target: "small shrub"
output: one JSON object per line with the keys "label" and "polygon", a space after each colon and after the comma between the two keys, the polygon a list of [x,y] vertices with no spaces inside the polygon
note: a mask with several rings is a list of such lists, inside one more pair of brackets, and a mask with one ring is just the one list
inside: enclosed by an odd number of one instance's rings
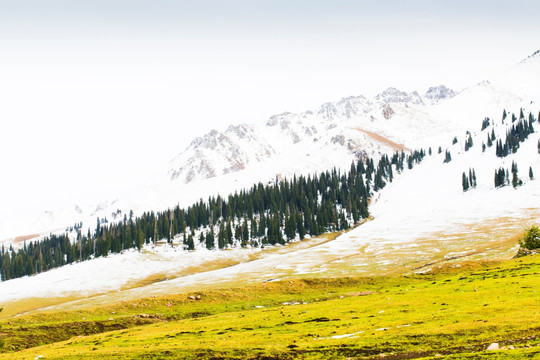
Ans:
{"label": "small shrub", "polygon": [[527,230],[525,235],[524,237],[520,242],[520,246],[526,249],[532,250],[540,248],[540,230],[537,226],[533,226]]}

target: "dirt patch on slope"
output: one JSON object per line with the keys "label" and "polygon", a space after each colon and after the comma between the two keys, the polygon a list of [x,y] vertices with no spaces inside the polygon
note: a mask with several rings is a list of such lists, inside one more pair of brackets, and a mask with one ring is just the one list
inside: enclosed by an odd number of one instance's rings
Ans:
{"label": "dirt patch on slope", "polygon": [[29,234],[31,235],[26,235],[18,236],[13,239],[13,243],[18,243],[23,242],[27,240],[35,238],[40,236],[40,234]]}
{"label": "dirt patch on slope", "polygon": [[410,152],[410,149],[409,149],[402,145],[392,141],[382,136],[372,132],[359,128],[355,128],[355,130],[359,131],[367,135],[373,139],[386,145],[398,150],[401,150]]}

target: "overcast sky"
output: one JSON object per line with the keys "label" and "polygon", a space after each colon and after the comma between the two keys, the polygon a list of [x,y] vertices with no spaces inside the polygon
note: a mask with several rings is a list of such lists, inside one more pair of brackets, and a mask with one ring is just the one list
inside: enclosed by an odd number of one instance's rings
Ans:
{"label": "overcast sky", "polygon": [[425,92],[429,86],[443,84],[459,90],[509,68],[540,47],[540,2],[535,0],[445,1],[294,1],[278,1],[58,0],[0,1],[0,215],[18,208],[33,209],[82,202],[96,202],[112,197],[166,165],[169,160],[184,149],[192,138],[213,128],[222,129],[232,123],[263,121],[275,112],[312,110],[324,102],[361,94],[372,96],[390,86],[403,90]]}

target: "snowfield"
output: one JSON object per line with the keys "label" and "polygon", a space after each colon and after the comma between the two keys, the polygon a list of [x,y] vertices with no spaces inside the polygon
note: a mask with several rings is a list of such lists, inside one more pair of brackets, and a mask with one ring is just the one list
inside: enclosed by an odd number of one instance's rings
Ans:
{"label": "snowfield", "polygon": [[[141,252],[132,251],[67,266],[36,275],[0,283],[0,306],[4,306],[6,313],[31,299],[36,305],[24,305],[21,311],[38,308],[40,298],[55,298],[54,303],[66,306],[104,302],[218,286],[231,286],[295,276],[398,273],[424,271],[439,262],[463,259],[512,257],[517,249],[515,240],[508,240],[527,226],[540,223],[540,156],[538,148],[540,121],[533,123],[536,131],[521,145],[517,153],[501,158],[495,157],[495,144],[483,153],[482,146],[492,129],[503,139],[512,120],[501,121],[502,108],[519,116],[520,107],[538,117],[540,106],[530,97],[540,95],[540,85],[529,79],[540,79],[540,55],[536,54],[497,80],[476,85],[451,98],[428,105],[418,104],[418,95],[390,92],[386,96],[412,97],[414,102],[371,102],[362,97],[344,99],[340,102],[323,105],[317,114],[283,114],[269,120],[270,126],[248,128],[238,141],[243,144],[238,153],[243,162],[238,171],[210,177],[198,172],[188,183],[176,181],[186,174],[179,164],[188,164],[192,154],[188,151],[175,159],[169,169],[152,177],[146,184],[123,197],[99,207],[79,207],[74,218],[72,210],[58,213],[27,228],[16,222],[9,228],[2,224],[1,236],[60,230],[81,220],[94,226],[96,217],[109,216],[119,208],[125,213],[131,208],[136,214],[153,209],[159,210],[176,205],[187,206],[200,199],[217,194],[225,195],[261,181],[265,183],[279,177],[313,173],[333,167],[348,169],[359,148],[371,156],[394,152],[393,142],[411,149],[431,146],[433,154],[411,170],[406,169],[373,197],[370,206],[372,219],[333,240],[323,237],[265,249],[198,250],[189,252],[168,245],[148,246]],[[204,171],[221,169],[228,163],[212,156],[212,151],[222,149],[224,142],[212,144],[221,135],[216,134],[194,142],[202,158],[214,159]],[[509,170],[516,161],[522,186],[494,188],[494,171],[501,167]],[[475,169],[478,186],[466,192],[462,190],[462,173]],[[250,144],[249,138],[264,139],[265,143],[255,149],[256,154],[247,155]],[[466,131],[470,131],[475,145],[468,151],[464,150]],[[316,135],[295,136],[312,127],[320,126]],[[487,130],[480,131],[482,121],[488,115],[492,120]],[[452,161],[443,165],[445,149],[451,152]],[[380,111],[389,107],[393,115],[386,119]],[[374,133],[389,141],[381,141],[358,129]],[[537,178],[529,179],[529,166]],[[199,148],[206,141],[210,143],[209,147]],[[459,140],[455,145],[451,143],[454,136]],[[359,146],[351,149],[351,141]],[[263,157],[267,149],[271,156]]]}

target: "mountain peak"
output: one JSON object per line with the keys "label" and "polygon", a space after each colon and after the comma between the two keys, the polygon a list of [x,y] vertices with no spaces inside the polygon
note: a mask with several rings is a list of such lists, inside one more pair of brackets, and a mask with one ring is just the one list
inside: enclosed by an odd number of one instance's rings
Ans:
{"label": "mountain peak", "polygon": [[424,98],[427,102],[432,104],[432,105],[451,98],[457,94],[453,90],[443,85],[439,85],[435,86],[429,88],[425,94]]}
{"label": "mountain peak", "polygon": [[419,105],[424,105],[423,101],[416,91],[409,93],[399,90],[393,87],[389,87],[381,93],[376,96],[375,99],[377,102],[385,104],[392,103],[411,103]]}

